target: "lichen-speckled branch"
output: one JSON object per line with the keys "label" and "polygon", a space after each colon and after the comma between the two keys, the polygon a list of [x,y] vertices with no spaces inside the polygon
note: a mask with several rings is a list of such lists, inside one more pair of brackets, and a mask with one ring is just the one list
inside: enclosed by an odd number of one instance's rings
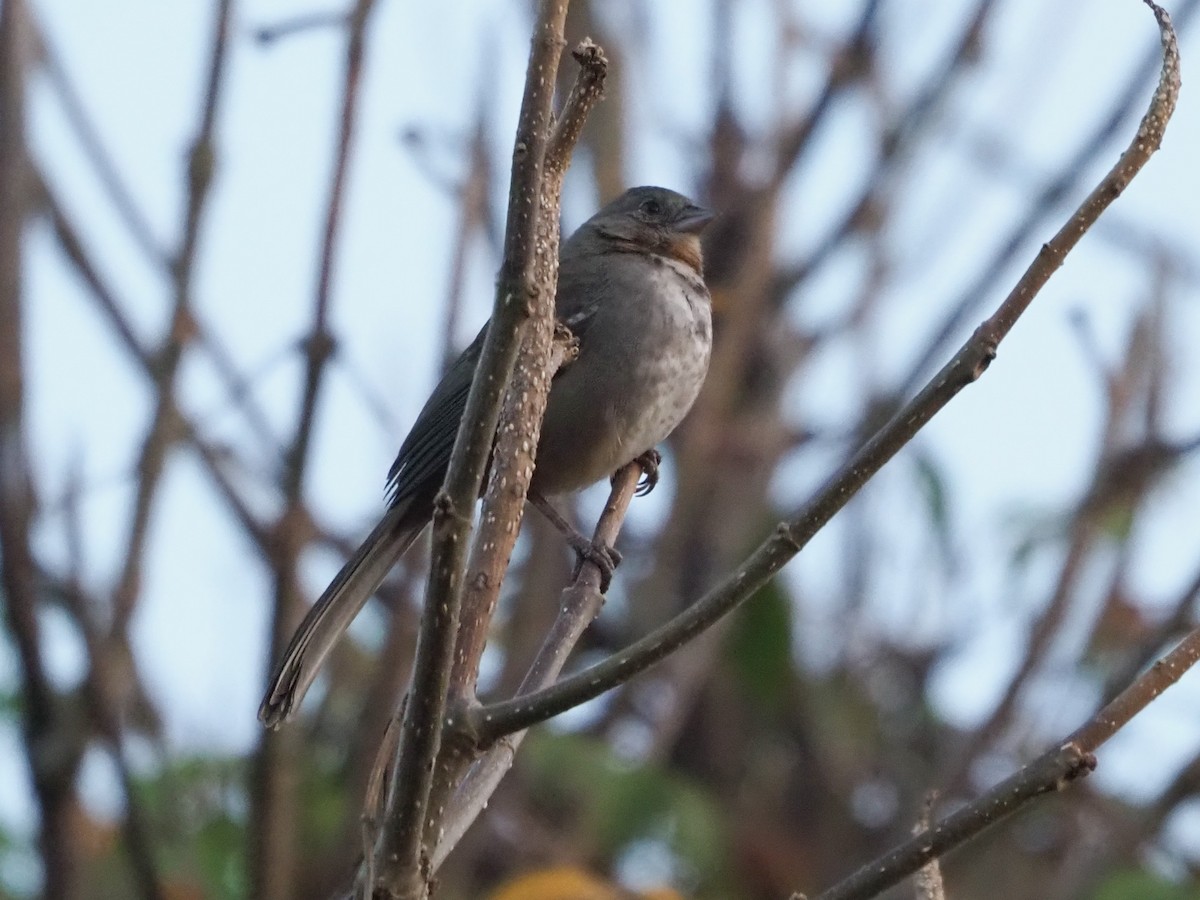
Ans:
{"label": "lichen-speckled branch", "polygon": [[415,899],[425,895],[428,884],[427,854],[422,841],[435,762],[438,753],[459,616],[466,549],[471,515],[491,450],[502,403],[519,349],[524,327],[536,307],[535,262],[543,164],[550,131],[553,86],[562,47],[567,0],[542,0],[538,8],[513,158],[504,253],[491,323],[471,387],[442,490],[437,497],[433,517],[433,549],[425,606],[420,625],[410,693],[405,710],[384,826],[376,849],[377,896]]}

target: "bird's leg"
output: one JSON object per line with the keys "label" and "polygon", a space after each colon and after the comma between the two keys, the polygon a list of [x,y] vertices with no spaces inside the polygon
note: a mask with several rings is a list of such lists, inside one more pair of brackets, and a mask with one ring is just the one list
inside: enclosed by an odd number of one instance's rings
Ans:
{"label": "bird's leg", "polygon": [[549,501],[536,490],[530,489],[527,494],[528,500],[562,533],[568,544],[576,554],[577,560],[572,578],[577,577],[584,561],[590,561],[596,565],[600,572],[600,593],[606,593],[617,565],[621,562],[622,556],[615,548],[588,538],[577,530]]}
{"label": "bird's leg", "polygon": [[642,468],[643,476],[638,485],[635,496],[646,496],[656,487],[659,481],[659,470],[662,459],[661,453],[656,449],[652,448],[633,460]]}

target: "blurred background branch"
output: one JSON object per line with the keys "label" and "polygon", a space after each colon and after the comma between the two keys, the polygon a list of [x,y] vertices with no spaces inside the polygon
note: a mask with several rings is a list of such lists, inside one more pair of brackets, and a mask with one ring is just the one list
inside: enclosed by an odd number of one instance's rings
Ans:
{"label": "blurred background branch", "polygon": [[[486,318],[499,258],[507,167],[532,17],[530,3],[449,7],[345,3],[292,11],[258,0],[193,5],[6,0],[0,13],[0,565],[8,656],[0,660],[0,892],[17,897],[328,897],[349,882],[360,843],[359,812],[376,747],[408,681],[424,560],[406,559],[335,655],[294,730],[264,739],[253,719],[273,632],[289,627],[378,514],[386,466],[439,370]],[[1186,91],[1162,153],[1072,254],[985,378],[918,436],[778,577],[701,639],[613,693],[529,735],[510,773],[439,873],[439,897],[530,897],[584,883],[599,896],[777,898],[831,884],[907,838],[931,787],[951,810],[1041,754],[1196,625],[1200,311],[1193,155],[1200,115]],[[592,35],[611,61],[605,99],[588,122],[562,197],[565,229],[632,183],[665,183],[722,212],[705,245],[718,339],[706,392],[665,452],[662,486],[630,507],[614,589],[566,667],[568,674],[636,641],[702,597],[923,384],[1115,157],[1151,90],[1159,52],[1140,4],[1009,0],[831,3],[574,1],[565,27],[568,46]],[[1096,774],[996,827],[942,864],[946,897],[1191,898],[1200,857],[1200,729],[1191,713],[1200,685],[1189,675],[1100,751]],[[512,697],[555,618],[570,558],[535,515],[525,522],[479,669],[481,700]],[[1196,0],[1170,8],[1188,60]],[[580,521],[594,521],[605,492],[579,500]]]}

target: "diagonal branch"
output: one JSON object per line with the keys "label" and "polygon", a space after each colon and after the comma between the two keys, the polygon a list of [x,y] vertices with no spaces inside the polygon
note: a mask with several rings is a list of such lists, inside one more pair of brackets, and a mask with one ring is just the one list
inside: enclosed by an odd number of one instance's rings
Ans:
{"label": "diagonal branch", "polygon": [[473,710],[470,715],[481,740],[486,743],[536,724],[603,694],[664,658],[749,598],[795,556],[850,498],[960,391],[980,377],[996,355],[997,347],[1064,259],[1101,214],[1120,195],[1160,145],[1165,126],[1175,108],[1180,83],[1178,47],[1168,14],[1149,0],[1144,0],[1154,11],[1160,26],[1163,56],[1159,85],[1134,137],[1118,161],[1053,238],[1043,248],[993,315],[982,323],[940,372],[815,493],[793,517],[777,525],[774,534],[760,545],[742,565],[683,613],[617,654],[540,692]]}
{"label": "diagonal branch", "polygon": [[[1120,132],[1121,125],[1137,107],[1143,91],[1142,83],[1152,77],[1160,55],[1150,48],[1128,83],[1128,88],[1113,106],[1109,113],[1058,172],[1041,190],[1026,212],[999,245],[994,256],[962,292],[948,314],[911,365],[897,388],[898,397],[912,390],[947,344],[979,306],[989,286],[995,283],[1034,233],[1039,224],[1045,220],[1077,189],[1081,173],[1086,172],[1100,153]],[[1200,0],[1183,0],[1175,16],[1181,28],[1190,20],[1200,5]]]}
{"label": "diagonal branch", "polygon": [[199,124],[189,151],[186,201],[182,237],[171,267],[173,282],[173,306],[168,332],[154,360],[152,380],[156,399],[154,416],[141,447],[137,464],[138,477],[132,520],[129,526],[122,569],[113,596],[113,634],[120,634],[126,630],[140,591],[141,575],[154,499],[158,491],[169,451],[179,437],[178,421],[179,411],[175,396],[176,377],[185,349],[195,335],[191,308],[192,276],[202,216],[207,205],[216,155],[214,132],[225,68],[233,0],[219,0],[216,10],[215,25],[206,89]]}
{"label": "diagonal branch", "polygon": [[[582,634],[600,612],[604,598],[600,591],[600,571],[593,561],[586,561],[574,583],[564,589],[554,622],[517,692],[520,696],[548,686],[557,678]],[[479,758],[459,786],[448,804],[433,857],[433,865],[436,869],[487,805],[499,782],[510,767],[526,732],[522,731],[499,740]],[[629,505],[636,492],[642,471],[638,463],[631,463],[615,475],[610,496],[598,521],[593,536],[595,543],[611,546],[615,544]],[[470,719],[463,723],[469,735]]]}
{"label": "diagonal branch", "polygon": [[[867,864],[839,884],[817,896],[814,900],[867,900],[894,885],[935,858],[960,845],[1020,809],[1037,797],[1064,788],[1096,767],[1095,752],[1164,691],[1200,660],[1200,628],[1189,633],[1178,645],[1064,741],[988,791],[980,798],[873,862]],[[801,895],[793,895],[793,900],[802,900]]]}

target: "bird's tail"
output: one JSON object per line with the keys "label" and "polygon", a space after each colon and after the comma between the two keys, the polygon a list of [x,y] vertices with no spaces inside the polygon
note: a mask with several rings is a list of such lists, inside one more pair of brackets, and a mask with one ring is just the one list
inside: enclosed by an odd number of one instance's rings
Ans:
{"label": "bird's tail", "polygon": [[266,727],[274,728],[287,720],[301,701],[314,680],[324,660],[394,565],[420,534],[428,520],[428,516],[414,516],[407,504],[391,508],[311,608],[291,640],[271,679],[257,715]]}

